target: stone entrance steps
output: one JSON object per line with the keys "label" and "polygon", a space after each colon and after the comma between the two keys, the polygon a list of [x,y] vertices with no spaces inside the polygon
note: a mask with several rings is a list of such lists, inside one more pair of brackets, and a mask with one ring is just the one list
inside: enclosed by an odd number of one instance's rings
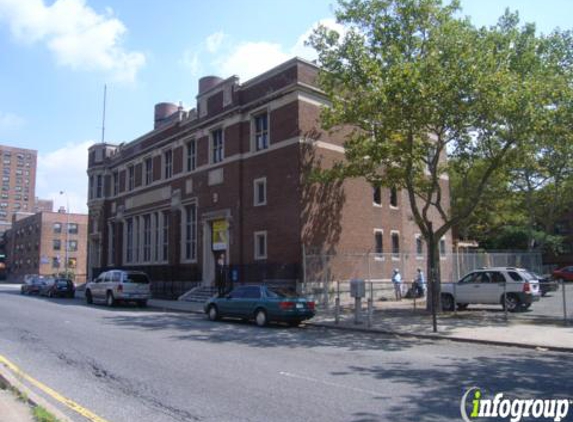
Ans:
{"label": "stone entrance steps", "polygon": [[212,286],[199,286],[185,293],[178,298],[178,300],[183,301],[199,303],[203,303],[207,301],[210,297],[214,296],[217,292],[216,287]]}

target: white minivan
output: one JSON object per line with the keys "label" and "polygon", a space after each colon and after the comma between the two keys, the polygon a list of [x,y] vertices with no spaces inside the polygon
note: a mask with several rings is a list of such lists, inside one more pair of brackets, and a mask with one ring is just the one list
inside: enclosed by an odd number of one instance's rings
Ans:
{"label": "white minivan", "polygon": [[102,273],[94,280],[86,284],[85,295],[86,303],[91,304],[95,301],[104,301],[109,306],[113,306],[119,302],[135,302],[140,306],[145,307],[150,296],[150,279],[144,272],[127,270],[110,270]]}

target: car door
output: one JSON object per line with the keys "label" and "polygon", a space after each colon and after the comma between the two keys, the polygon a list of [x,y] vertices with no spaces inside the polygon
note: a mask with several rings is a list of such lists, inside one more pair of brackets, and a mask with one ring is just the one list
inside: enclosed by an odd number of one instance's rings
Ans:
{"label": "car door", "polygon": [[260,286],[247,286],[245,288],[243,296],[237,300],[237,308],[240,316],[244,318],[252,317],[256,306],[261,300],[261,290]]}
{"label": "car door", "polygon": [[480,284],[481,276],[481,272],[472,272],[467,275],[460,280],[455,286],[455,294],[457,303],[466,304],[470,304],[479,303],[478,299],[479,295]]}
{"label": "car door", "polygon": [[478,292],[480,303],[487,304],[500,304],[500,297],[502,296],[504,289],[505,277],[501,272],[497,271],[490,271],[482,273],[481,284]]}
{"label": "car door", "polygon": [[230,293],[216,301],[219,312],[221,316],[238,316],[239,314],[240,303],[239,302],[243,296],[245,287],[238,287],[231,291]]}
{"label": "car door", "polygon": [[93,284],[91,288],[92,297],[100,299],[105,296],[104,295],[105,290],[104,281],[106,276],[108,272],[103,272],[95,279]]}

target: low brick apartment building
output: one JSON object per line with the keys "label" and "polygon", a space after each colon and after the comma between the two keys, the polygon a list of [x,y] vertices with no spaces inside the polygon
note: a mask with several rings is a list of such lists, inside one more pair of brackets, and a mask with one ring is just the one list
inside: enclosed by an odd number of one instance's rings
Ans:
{"label": "low brick apartment building", "polygon": [[64,212],[44,212],[34,214],[26,213],[15,214],[12,226],[5,234],[7,277],[9,281],[21,282],[26,274],[37,274],[47,276],[63,273],[67,270],[75,274],[75,283],[80,284],[86,282],[87,242],[87,227],[88,217],[84,214],[68,214]]}
{"label": "low brick apartment building", "polygon": [[[374,188],[362,179],[322,185],[308,183],[308,177],[312,168],[328,166],[344,157],[344,133],[327,133],[320,129],[320,109],[329,103],[315,83],[318,69],[314,64],[295,58],[242,84],[236,76],[225,79],[211,76],[200,78],[196,109],[187,112],[174,104],[160,103],[155,106],[155,125],[152,131],[130,142],[117,145],[105,143],[94,144],[89,150],[89,242],[88,277],[111,267],[137,268],[148,272],[154,282],[195,281],[210,285],[214,282],[216,262],[221,256],[227,266],[237,270],[238,282],[258,282],[273,280],[295,282],[303,279],[303,252],[308,251],[334,253],[349,251],[399,254],[407,250],[422,255],[419,231],[411,217],[406,194],[394,189]],[[450,236],[443,239],[442,246],[451,250]]]}

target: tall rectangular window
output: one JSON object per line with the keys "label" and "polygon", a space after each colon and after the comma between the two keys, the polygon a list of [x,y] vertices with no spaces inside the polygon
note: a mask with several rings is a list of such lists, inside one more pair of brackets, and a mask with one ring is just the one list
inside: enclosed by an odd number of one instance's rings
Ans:
{"label": "tall rectangular window", "polygon": [[391,234],[392,248],[392,257],[395,258],[399,258],[400,254],[400,248],[399,233],[397,232],[392,232]]}
{"label": "tall rectangular window", "polygon": [[439,242],[439,252],[441,257],[445,257],[446,255],[446,243],[445,238],[441,238]]}
{"label": "tall rectangular window", "polygon": [[61,240],[59,239],[53,239],[53,250],[61,250]]}
{"label": "tall rectangular window", "polygon": [[150,185],[153,181],[153,161],[152,157],[147,157],[145,160],[145,183],[146,185]]}
{"label": "tall rectangular window", "polygon": [[254,180],[254,206],[259,206],[266,205],[267,201],[266,186],[266,178],[260,178]]}
{"label": "tall rectangular window", "polygon": [[154,211],[153,216],[154,238],[154,245],[153,249],[154,259],[156,262],[160,260],[160,232],[161,234],[160,228],[159,213]]}
{"label": "tall rectangular window", "polygon": [[195,260],[197,256],[197,236],[196,217],[197,219],[196,204],[191,204],[185,208],[186,215],[185,218],[185,260]]}
{"label": "tall rectangular window", "polygon": [[97,175],[96,182],[96,197],[98,198],[102,198],[103,194],[103,176],[101,175]]}
{"label": "tall rectangular window", "polygon": [[269,147],[268,124],[268,113],[264,112],[254,117],[254,127],[255,143],[255,147],[256,151],[267,149]]}
{"label": "tall rectangular window", "polygon": [[173,155],[172,150],[168,150],[164,152],[164,179],[168,179],[172,177],[173,167]]}
{"label": "tall rectangular window", "polygon": [[69,240],[67,243],[67,250],[73,252],[77,251],[78,249],[78,241],[76,240]]}
{"label": "tall rectangular window", "polygon": [[393,207],[398,207],[398,193],[396,187],[392,187],[390,190],[390,206]]}
{"label": "tall rectangular window", "polygon": [[60,234],[62,230],[62,224],[60,223],[54,223],[53,226],[53,232],[56,234]]}
{"label": "tall rectangular window", "polygon": [[197,160],[196,141],[195,139],[191,140],[187,143],[187,171],[192,171],[196,169],[197,164]]}
{"label": "tall rectangular window", "polygon": [[137,216],[138,217],[134,217],[134,241],[133,254],[134,262],[138,262],[140,261],[141,239],[141,217]]}
{"label": "tall rectangular window", "polygon": [[78,224],[76,223],[68,223],[67,227],[69,235],[70,234],[78,234],[79,228]]}
{"label": "tall rectangular window", "polygon": [[416,254],[418,258],[424,257],[423,256],[423,240],[421,236],[417,234],[416,239]]}
{"label": "tall rectangular window", "polygon": [[216,129],[211,134],[211,163],[218,163],[222,161],[224,157],[223,148],[223,133],[222,129]]}
{"label": "tall rectangular window", "polygon": [[374,243],[375,243],[374,247],[376,255],[380,255],[378,256],[381,257],[384,251],[383,250],[383,231],[381,230],[375,230],[374,233]]}
{"label": "tall rectangular window", "polygon": [[118,171],[114,171],[112,176],[113,182],[113,194],[114,196],[118,195],[119,189],[119,175]]}
{"label": "tall rectangular window", "polygon": [[108,249],[109,253],[108,262],[111,266],[115,263],[116,245],[117,244],[116,239],[116,231],[115,224],[111,223],[108,225],[109,237],[109,247]]}
{"label": "tall rectangular window", "polygon": [[152,215],[148,214],[143,216],[143,261],[148,263],[151,259],[151,216]]}
{"label": "tall rectangular window", "polygon": [[170,219],[170,215],[168,211],[164,211],[162,214],[163,223],[162,226],[162,252],[161,256],[163,261],[168,261],[169,245],[169,231]]}
{"label": "tall rectangular window", "polygon": [[129,262],[127,263],[133,262],[133,220],[134,219],[130,218],[126,220],[126,262]]}
{"label": "tall rectangular window", "polygon": [[254,256],[255,260],[261,260],[267,258],[267,231],[254,232]]}
{"label": "tall rectangular window", "polygon": [[135,185],[135,167],[132,165],[131,164],[128,168],[128,190],[130,191],[134,189]]}
{"label": "tall rectangular window", "polygon": [[381,187],[379,186],[373,186],[373,204],[377,206],[379,206],[382,204],[381,193]]}

